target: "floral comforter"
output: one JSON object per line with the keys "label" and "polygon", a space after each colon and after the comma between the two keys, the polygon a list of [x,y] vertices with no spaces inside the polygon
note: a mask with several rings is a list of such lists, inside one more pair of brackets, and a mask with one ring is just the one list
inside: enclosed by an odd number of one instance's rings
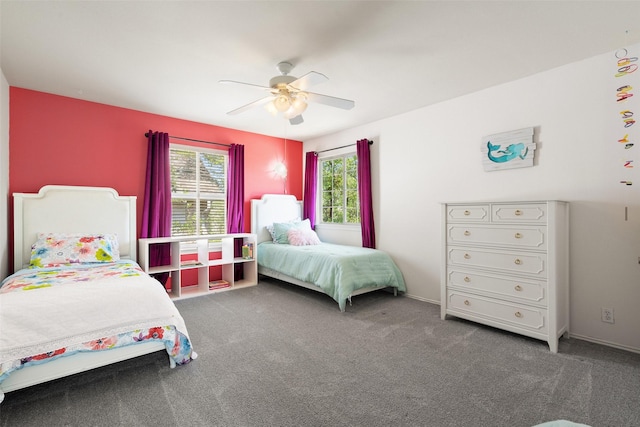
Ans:
{"label": "floral comforter", "polygon": [[145,274],[135,262],[122,260],[114,263],[72,264],[46,268],[30,268],[21,270],[4,280],[0,286],[0,382],[7,378],[11,372],[33,364],[42,363],[79,352],[100,351],[153,340],[162,341],[170,357],[171,366],[187,363],[195,357],[184,321],[163,287],[156,280]]}

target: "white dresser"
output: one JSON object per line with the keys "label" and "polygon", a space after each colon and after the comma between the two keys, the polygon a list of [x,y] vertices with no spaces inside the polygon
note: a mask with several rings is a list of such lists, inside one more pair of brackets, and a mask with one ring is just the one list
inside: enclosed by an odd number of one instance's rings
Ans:
{"label": "white dresser", "polygon": [[567,202],[555,201],[529,201],[521,202],[447,203],[442,206],[443,223],[443,261],[441,283],[441,316],[444,321],[447,314],[539,339],[547,341],[551,352],[558,352],[558,339],[569,332],[569,253],[568,228],[569,207]]}

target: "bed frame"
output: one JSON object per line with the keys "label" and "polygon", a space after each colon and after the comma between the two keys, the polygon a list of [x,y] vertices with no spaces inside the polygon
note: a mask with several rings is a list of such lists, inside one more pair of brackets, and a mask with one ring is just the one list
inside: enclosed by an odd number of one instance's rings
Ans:
{"label": "bed frame", "polygon": [[[271,225],[275,222],[285,222],[297,219],[302,219],[302,201],[297,200],[294,195],[274,194],[264,194],[261,199],[251,199],[251,232],[257,235],[257,244],[266,241],[272,240],[271,236],[265,227]],[[313,283],[305,282],[271,269],[258,265],[258,273],[270,277],[316,291],[324,294],[323,290]],[[351,297],[387,288],[385,286],[362,288],[355,291],[348,297],[348,301],[351,306]],[[397,295],[397,291],[394,287],[394,295]]]}
{"label": "bed frame", "polygon": [[[31,247],[40,232],[75,233],[115,233],[118,237],[121,258],[136,260],[137,237],[136,232],[136,196],[120,196],[113,188],[95,187],[59,186],[43,186],[37,194],[14,193],[14,271],[29,266]],[[38,365],[29,366],[11,373],[0,385],[0,402],[3,393],[19,389],[157,351],[166,351],[163,343],[155,341],[148,341],[143,343],[99,352],[80,353]]]}

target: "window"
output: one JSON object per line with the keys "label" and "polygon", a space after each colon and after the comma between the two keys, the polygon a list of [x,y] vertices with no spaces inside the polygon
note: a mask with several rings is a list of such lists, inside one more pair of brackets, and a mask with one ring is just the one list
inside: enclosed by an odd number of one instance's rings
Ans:
{"label": "window", "polygon": [[352,224],[359,224],[360,220],[359,204],[357,178],[357,158],[356,154],[348,154],[343,156],[324,159],[320,160],[320,181],[322,186],[321,197],[321,214],[323,223]]}
{"label": "window", "polygon": [[172,204],[172,236],[218,234],[226,234],[226,200],[227,154],[204,148],[171,145],[170,152],[171,192]]}

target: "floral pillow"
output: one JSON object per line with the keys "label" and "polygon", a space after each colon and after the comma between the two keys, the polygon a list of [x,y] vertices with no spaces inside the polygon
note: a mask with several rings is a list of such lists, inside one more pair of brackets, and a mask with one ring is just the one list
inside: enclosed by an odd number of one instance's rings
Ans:
{"label": "floral pillow", "polygon": [[310,222],[308,218],[302,221],[282,223],[274,223],[273,225],[275,238],[273,243],[289,244],[288,234],[289,230],[294,229],[300,229],[311,230]]}
{"label": "floral pillow", "polygon": [[315,231],[310,229],[298,228],[292,228],[287,232],[289,243],[292,245],[298,246],[313,245],[317,245],[321,243],[318,236]]}
{"label": "floral pillow", "polygon": [[30,265],[37,267],[42,267],[61,264],[76,263],[114,262],[120,259],[118,240],[116,234],[72,234],[50,233],[39,233],[37,241],[32,246]]}

